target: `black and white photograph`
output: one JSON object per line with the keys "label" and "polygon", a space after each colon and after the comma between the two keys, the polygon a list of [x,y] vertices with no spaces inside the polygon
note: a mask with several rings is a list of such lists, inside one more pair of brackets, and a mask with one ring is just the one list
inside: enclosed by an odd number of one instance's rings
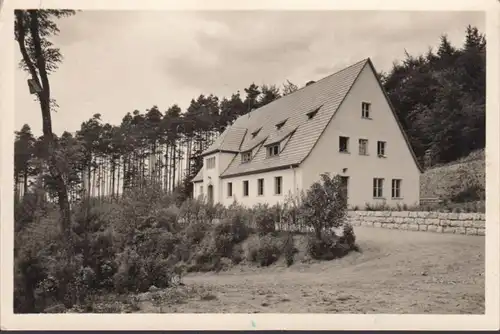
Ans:
{"label": "black and white photograph", "polygon": [[2,299],[8,292],[11,316],[59,314],[250,314],[246,329],[259,329],[259,314],[388,315],[481,315],[498,311],[498,287],[487,291],[487,285],[498,284],[498,264],[488,265],[485,259],[498,260],[498,234],[487,247],[487,224],[498,224],[498,141],[487,140],[487,120],[498,120],[498,62],[490,62],[490,52],[498,52],[500,38],[487,29],[491,14],[486,10],[336,10],[236,9],[142,10],[32,7],[12,4],[3,8],[2,23],[9,26],[12,77],[1,77],[2,88],[11,82],[12,104],[2,104],[2,114],[11,113],[12,121],[2,139],[9,170],[2,168],[2,224],[8,220],[10,251],[9,265],[2,264],[2,276],[13,275],[9,292],[2,284]]}

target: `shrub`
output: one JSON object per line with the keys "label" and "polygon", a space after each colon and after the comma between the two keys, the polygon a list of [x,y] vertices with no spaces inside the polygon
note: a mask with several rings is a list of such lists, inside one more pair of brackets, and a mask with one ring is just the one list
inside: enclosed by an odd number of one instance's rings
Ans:
{"label": "shrub", "polygon": [[270,234],[267,234],[254,239],[248,244],[248,260],[255,262],[262,266],[268,266],[276,262],[279,258],[282,252],[282,244],[278,238],[274,237]]}
{"label": "shrub", "polygon": [[244,252],[242,247],[241,244],[238,244],[234,246],[232,251],[231,258],[233,264],[238,264],[242,262],[244,258]]}
{"label": "shrub", "polygon": [[319,260],[330,260],[342,257],[352,250],[359,250],[355,242],[356,238],[352,226],[346,223],[343,227],[343,231],[340,237],[332,231],[326,231],[321,235],[321,239],[314,237],[308,237],[307,252],[313,258]]}
{"label": "shrub", "polygon": [[187,241],[189,245],[194,245],[200,243],[201,241],[204,237],[209,229],[209,225],[207,223],[198,221],[195,221],[188,224],[185,229],[184,232],[186,236]]}
{"label": "shrub", "polygon": [[307,224],[313,228],[317,239],[321,241],[321,234],[324,229],[342,226],[346,220],[347,214],[347,201],[342,187],[341,180],[339,176],[330,177],[329,174],[322,174],[320,181],[313,183],[306,193],[302,195],[300,211],[301,217]]}
{"label": "shrub", "polygon": [[275,216],[267,204],[257,204],[253,209],[254,219],[257,231],[260,235],[264,235],[275,231]]}

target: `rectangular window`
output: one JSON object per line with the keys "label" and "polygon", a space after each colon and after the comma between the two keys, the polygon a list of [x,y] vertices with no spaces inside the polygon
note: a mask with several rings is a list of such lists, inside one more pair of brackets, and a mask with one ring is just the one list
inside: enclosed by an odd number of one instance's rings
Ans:
{"label": "rectangular window", "polygon": [[279,155],[279,144],[275,144],[277,145],[272,145],[268,147],[267,148],[267,156],[270,157],[276,156]]}
{"label": "rectangular window", "polygon": [[243,196],[248,196],[249,194],[249,182],[250,181],[246,180],[244,181],[243,182]]}
{"label": "rectangular window", "polygon": [[359,154],[362,155],[368,155],[368,140],[364,139],[359,139]]}
{"label": "rectangular window", "polygon": [[386,142],[382,141],[378,141],[377,144],[377,155],[380,157],[385,157],[386,146]]}
{"label": "rectangular window", "polygon": [[257,185],[258,195],[262,196],[264,193],[264,179],[258,179],[257,181]]}
{"label": "rectangular window", "polygon": [[250,161],[251,159],[251,153],[253,152],[249,151],[247,152],[245,152],[241,153],[242,163],[245,163]]}
{"label": "rectangular window", "polygon": [[233,191],[232,186],[232,182],[228,182],[227,187],[227,195],[228,197],[232,197],[233,193],[232,195]]}
{"label": "rectangular window", "polygon": [[215,168],[215,157],[211,157],[211,158],[206,159],[206,165],[207,169],[211,169]]}
{"label": "rectangular window", "polygon": [[339,152],[347,153],[349,152],[348,148],[349,144],[349,138],[347,137],[340,136],[339,139]]}
{"label": "rectangular window", "polygon": [[282,178],[281,176],[279,177],[275,177],[275,195],[281,195],[282,193]]}
{"label": "rectangular window", "polygon": [[203,186],[204,185],[200,185],[199,191],[201,196],[202,194],[203,196],[203,189],[204,191]]}
{"label": "rectangular window", "polygon": [[362,118],[370,118],[370,110],[371,104],[366,102],[362,102]]}
{"label": "rectangular window", "polygon": [[402,180],[400,179],[393,179],[392,182],[392,198],[402,198],[401,193],[401,186]]}
{"label": "rectangular window", "polygon": [[376,198],[382,198],[383,196],[383,187],[384,179],[382,178],[374,178],[373,181],[373,197]]}

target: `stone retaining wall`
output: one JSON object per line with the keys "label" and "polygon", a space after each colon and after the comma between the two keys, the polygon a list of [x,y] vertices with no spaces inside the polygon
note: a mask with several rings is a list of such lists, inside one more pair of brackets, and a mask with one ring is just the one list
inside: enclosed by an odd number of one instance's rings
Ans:
{"label": "stone retaining wall", "polygon": [[364,226],[416,231],[422,231],[442,233],[450,233],[472,235],[485,235],[485,215],[481,213],[452,213],[409,211],[350,211],[348,214],[348,219],[353,226]]}

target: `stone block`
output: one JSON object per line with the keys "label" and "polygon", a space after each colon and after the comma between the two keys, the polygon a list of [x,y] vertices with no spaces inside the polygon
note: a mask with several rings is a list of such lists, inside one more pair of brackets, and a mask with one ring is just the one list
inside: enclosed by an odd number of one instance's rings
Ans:
{"label": "stone block", "polygon": [[428,229],[428,225],[418,225],[419,229],[419,231],[427,231]]}
{"label": "stone block", "polygon": [[425,218],[425,223],[428,225],[439,225],[440,220],[435,218],[427,218],[426,220]]}
{"label": "stone block", "polygon": [[416,224],[420,225],[425,224],[425,219],[423,218],[416,218],[415,221]]}
{"label": "stone block", "polygon": [[375,222],[373,225],[373,227],[381,228],[382,227],[382,223],[378,222]]}
{"label": "stone block", "polygon": [[396,227],[397,226],[393,223],[385,223],[387,224],[383,224],[383,228],[384,227],[388,229],[395,229]]}
{"label": "stone block", "polygon": [[373,222],[369,221],[362,221],[361,226],[369,227],[373,227]]}
{"label": "stone block", "polygon": [[463,221],[457,220],[450,220],[450,226],[455,227],[463,227]]}
{"label": "stone block", "polygon": [[481,213],[476,213],[474,216],[473,220],[484,220],[482,221],[486,220],[486,218],[485,214]]}
{"label": "stone block", "polygon": [[428,225],[427,227],[427,231],[430,232],[437,232],[437,231],[439,227],[440,226],[432,225]]}
{"label": "stone block", "polygon": [[399,224],[399,229],[404,230],[408,230],[409,226],[409,224],[404,223],[400,225]]}
{"label": "stone block", "polygon": [[455,233],[458,234],[466,234],[466,228],[464,227],[456,227]]}
{"label": "stone block", "polygon": [[392,216],[395,217],[408,217],[408,212],[404,211],[394,211],[393,213],[392,211]]}
{"label": "stone block", "polygon": [[417,212],[417,217],[420,218],[427,218],[429,214],[429,212],[427,211],[421,211]]}
{"label": "stone block", "polygon": [[471,220],[473,219],[471,213],[459,213],[459,215],[458,219],[463,221],[467,220]]}
{"label": "stone block", "polygon": [[459,213],[449,213],[449,218],[447,219],[452,220],[458,220],[459,218]]}
{"label": "stone block", "polygon": [[443,229],[443,233],[454,233],[456,232],[456,228],[454,227],[449,226],[445,226]]}
{"label": "stone block", "polygon": [[408,218],[403,218],[403,223],[410,224],[414,223],[415,219],[414,218],[406,217]]}
{"label": "stone block", "polygon": [[440,219],[439,225],[442,226],[451,226],[451,221],[446,219]]}
{"label": "stone block", "polygon": [[473,221],[471,220],[462,220],[462,222],[461,226],[468,228],[468,227],[472,227],[473,225]]}
{"label": "stone block", "polygon": [[478,233],[477,228],[467,227],[466,230],[466,234],[469,235],[477,235]]}
{"label": "stone block", "polygon": [[397,224],[402,224],[404,222],[404,218],[402,217],[394,217],[394,223]]}
{"label": "stone block", "polygon": [[428,212],[428,214],[426,218],[436,219],[439,218],[439,213],[434,211],[430,211],[432,212]]}
{"label": "stone block", "polygon": [[485,226],[485,221],[473,221],[472,226],[470,227],[480,228],[484,228]]}
{"label": "stone block", "polygon": [[485,228],[478,228],[477,231],[477,235],[481,236],[485,236]]}
{"label": "stone block", "polygon": [[414,211],[410,211],[408,215],[408,217],[415,218],[417,218],[419,213],[420,212]]}
{"label": "stone block", "polygon": [[419,225],[417,224],[409,224],[408,226],[408,230],[414,231],[418,231],[419,229]]}
{"label": "stone block", "polygon": [[447,220],[448,218],[449,213],[441,212],[438,213],[438,218],[440,219]]}

